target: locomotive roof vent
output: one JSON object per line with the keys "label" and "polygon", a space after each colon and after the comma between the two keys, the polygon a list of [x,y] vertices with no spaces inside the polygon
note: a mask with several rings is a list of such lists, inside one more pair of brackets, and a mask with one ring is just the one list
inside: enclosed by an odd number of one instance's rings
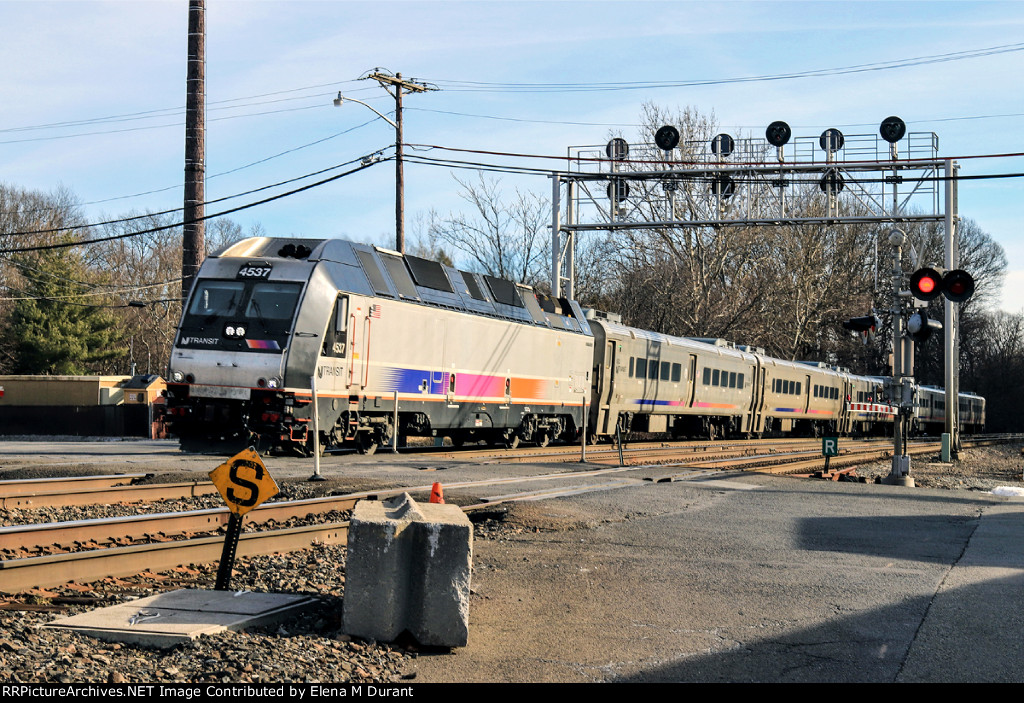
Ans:
{"label": "locomotive roof vent", "polygon": [[298,244],[288,243],[279,249],[277,253],[279,257],[286,258],[304,259],[309,257],[312,252],[311,248],[302,244]]}

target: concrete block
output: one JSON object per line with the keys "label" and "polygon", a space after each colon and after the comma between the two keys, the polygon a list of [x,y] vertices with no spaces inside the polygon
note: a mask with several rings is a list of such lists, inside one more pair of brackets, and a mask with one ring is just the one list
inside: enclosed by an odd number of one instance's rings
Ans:
{"label": "concrete block", "polygon": [[468,638],[468,619],[472,554],[472,524],[456,505],[417,503],[407,493],[385,501],[362,501],[356,505],[350,522],[343,613],[344,630],[349,634],[379,641],[393,641],[405,630],[422,645],[447,647],[466,646]]}

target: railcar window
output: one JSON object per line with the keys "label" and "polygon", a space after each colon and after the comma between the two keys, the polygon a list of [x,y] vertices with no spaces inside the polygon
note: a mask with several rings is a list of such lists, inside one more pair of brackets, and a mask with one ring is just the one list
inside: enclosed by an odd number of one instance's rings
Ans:
{"label": "railcar window", "polygon": [[671,365],[669,362],[661,362],[660,379],[664,381],[668,381],[670,377],[670,373]]}
{"label": "railcar window", "polygon": [[716,386],[720,386],[720,370],[716,369],[712,369],[712,385]]}
{"label": "railcar window", "polygon": [[659,365],[658,361],[654,360],[648,360],[648,378],[652,380],[658,380]]}
{"label": "railcar window", "polygon": [[385,267],[397,289],[401,297],[411,299],[418,300],[419,296],[404,262],[400,257],[388,254],[378,253]]}
{"label": "railcar window", "polygon": [[801,382],[796,382],[795,389],[795,394],[797,395],[801,395],[802,386]]}
{"label": "railcar window", "polygon": [[473,274],[464,271],[460,271],[464,282],[471,297],[477,300],[486,301],[487,299],[477,282]]}
{"label": "railcar window", "polygon": [[301,288],[300,284],[292,283],[275,283],[265,282],[256,284],[245,313],[246,318],[252,318],[270,320],[290,320],[294,312]]}
{"label": "railcar window", "polygon": [[189,312],[194,315],[215,316],[230,316],[235,315],[241,300],[245,283],[240,281],[201,281],[193,299]]}
{"label": "railcar window", "polygon": [[706,366],[703,370],[703,385],[711,385],[711,369]]}
{"label": "railcar window", "polygon": [[514,283],[506,280],[488,275],[484,275],[484,279],[496,301],[500,303],[522,308],[524,305]]}
{"label": "railcar window", "polygon": [[642,379],[646,377],[647,373],[647,360],[644,358],[636,358],[636,377]]}
{"label": "railcar window", "polygon": [[729,388],[736,388],[737,380],[737,376],[736,372],[729,372]]}
{"label": "railcar window", "polygon": [[671,378],[672,382],[679,382],[681,379],[681,364],[677,363],[673,363],[671,370]]}
{"label": "railcar window", "polygon": [[635,358],[631,357],[630,356],[629,365],[629,376],[630,378],[634,377],[634,368]]}
{"label": "railcar window", "polygon": [[441,264],[437,262],[424,259],[410,255],[405,255],[405,261],[417,284],[424,287],[447,292],[454,292],[450,282]]}
{"label": "railcar window", "polygon": [[375,293],[379,295],[385,295],[391,297],[394,296],[374,256],[369,252],[359,250],[355,250],[358,257]]}
{"label": "railcar window", "polygon": [[738,374],[737,383],[737,388],[739,389],[743,389],[744,385],[744,375],[745,374],[742,373]]}

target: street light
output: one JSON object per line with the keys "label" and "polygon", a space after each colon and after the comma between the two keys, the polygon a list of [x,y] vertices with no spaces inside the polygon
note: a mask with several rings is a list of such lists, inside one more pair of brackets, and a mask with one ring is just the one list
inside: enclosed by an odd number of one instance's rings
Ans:
{"label": "street light", "polygon": [[357,99],[343,96],[340,91],[337,96],[333,101],[334,106],[339,107],[346,101],[354,102],[362,105],[368,108],[390,124],[390,125],[396,129],[400,129],[397,123],[386,116],[367,103]]}
{"label": "street light", "polygon": [[403,132],[402,128],[400,102],[399,108],[396,112],[397,122],[392,120],[367,103],[360,100],[343,96],[340,91],[332,103],[339,108],[345,100],[360,104],[368,108],[396,129],[396,250],[404,255],[404,179],[403,156]]}

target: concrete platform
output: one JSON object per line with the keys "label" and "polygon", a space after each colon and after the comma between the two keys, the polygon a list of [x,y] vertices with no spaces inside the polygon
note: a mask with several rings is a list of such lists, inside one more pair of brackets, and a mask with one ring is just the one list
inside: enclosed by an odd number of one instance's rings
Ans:
{"label": "concrete platform", "polygon": [[128,643],[160,648],[169,648],[200,636],[227,630],[239,630],[282,620],[315,603],[316,599],[308,596],[264,593],[184,589],[139,599],[49,622],[44,627],[71,630],[106,641]]}

